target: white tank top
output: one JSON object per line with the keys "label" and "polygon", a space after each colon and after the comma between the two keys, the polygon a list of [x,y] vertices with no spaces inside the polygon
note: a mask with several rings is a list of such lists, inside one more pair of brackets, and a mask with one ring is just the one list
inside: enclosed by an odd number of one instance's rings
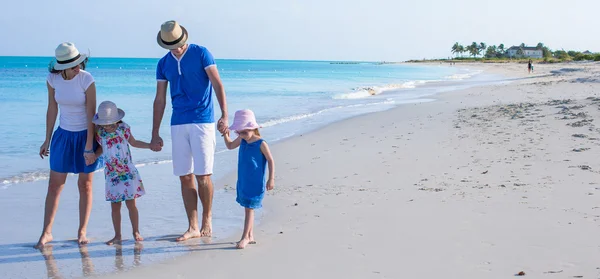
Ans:
{"label": "white tank top", "polygon": [[73,132],[82,131],[87,129],[86,98],[85,92],[94,81],[91,73],[81,70],[72,80],[64,80],[61,74],[54,74],[50,73],[47,78],[48,83],[55,91],[55,99],[58,104],[59,110],[59,125],[62,129]]}

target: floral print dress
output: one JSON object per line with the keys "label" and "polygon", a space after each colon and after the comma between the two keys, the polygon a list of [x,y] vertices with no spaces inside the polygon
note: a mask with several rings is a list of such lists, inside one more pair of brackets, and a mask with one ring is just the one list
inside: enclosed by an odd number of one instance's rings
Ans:
{"label": "floral print dress", "polygon": [[101,127],[97,130],[96,139],[102,147],[103,151],[103,155],[105,179],[105,191],[106,201],[115,202],[119,202],[133,199],[143,196],[145,192],[141,178],[137,169],[132,161],[128,139],[131,137],[130,126],[121,121],[114,132],[108,132]]}

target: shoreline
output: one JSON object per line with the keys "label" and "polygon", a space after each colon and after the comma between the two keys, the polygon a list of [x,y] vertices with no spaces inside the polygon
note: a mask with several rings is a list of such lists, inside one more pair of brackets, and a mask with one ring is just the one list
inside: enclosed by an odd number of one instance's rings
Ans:
{"label": "shoreline", "polygon": [[[557,124],[553,116],[557,110],[551,101],[571,97],[574,103],[589,107],[585,98],[599,95],[586,87],[599,88],[594,84],[569,82],[583,77],[547,74],[554,69],[538,69],[541,75],[534,77],[518,74],[512,77],[521,79],[509,84],[491,85],[441,93],[435,102],[399,106],[393,109],[357,116],[277,144],[272,148],[277,164],[276,190],[265,198],[266,217],[257,228],[257,244],[242,251],[231,251],[229,244],[238,237],[231,237],[205,251],[196,252],[183,258],[106,277],[115,278],[130,276],[178,276],[185,278],[201,275],[222,277],[241,276],[259,279],[263,264],[270,263],[271,277],[304,278],[317,275],[330,277],[365,278],[399,277],[424,278],[484,278],[504,278],[524,270],[528,275],[561,270],[569,275],[592,275],[596,267],[590,260],[599,256],[588,242],[599,242],[591,236],[598,231],[596,220],[567,222],[572,219],[580,220],[582,209],[576,203],[588,205],[593,200],[579,201],[580,190],[570,193],[561,187],[565,178],[581,180],[594,179],[588,175],[577,178],[575,168],[562,175],[555,164],[563,164],[562,160],[536,161],[541,167],[509,167],[524,160],[528,162],[546,150],[561,154],[552,144],[537,144],[545,148],[536,151],[533,145],[520,151],[525,157],[511,155],[513,146],[529,146],[528,135],[535,136],[536,130],[528,128],[529,122],[544,121],[537,132],[545,135],[538,139],[531,138],[534,143],[571,127]],[[521,122],[506,120],[505,116],[494,116],[496,109],[510,109],[522,102],[532,103],[531,110],[516,112]],[[571,239],[568,246],[548,247],[556,238],[577,231],[587,233],[580,239]],[[506,147],[498,149],[493,144],[503,132],[507,141],[496,143]],[[231,176],[217,183],[227,185],[236,179]],[[540,183],[538,177],[554,176],[558,178]],[[520,247],[527,248],[521,257],[513,255]],[[509,136],[510,130],[523,131],[524,135]],[[549,117],[539,120],[538,109]],[[500,154],[497,161],[485,154]],[[564,206],[579,209],[562,212]],[[336,263],[345,265],[344,269],[333,268]],[[584,152],[586,163],[593,154]],[[370,148],[355,149],[366,142]],[[396,269],[397,263],[406,264],[405,268]],[[577,93],[563,92],[570,89],[581,90]],[[585,209],[588,215],[597,209]],[[504,164],[509,170],[498,169]],[[560,206],[552,204],[558,198]],[[543,171],[548,167],[555,171]]]}

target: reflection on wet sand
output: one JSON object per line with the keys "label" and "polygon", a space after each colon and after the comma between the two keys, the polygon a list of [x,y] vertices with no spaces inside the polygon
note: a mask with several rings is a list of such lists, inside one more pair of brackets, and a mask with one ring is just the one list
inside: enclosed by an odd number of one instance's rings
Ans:
{"label": "reflection on wet sand", "polygon": [[[57,260],[53,254],[54,250],[52,245],[50,244],[39,250],[42,254],[46,267],[47,277],[52,278],[59,279],[72,277],[72,275],[65,276],[61,273],[57,263]],[[95,275],[95,267],[87,246],[79,246],[79,253],[81,260],[81,270],[84,277],[89,277]],[[125,257],[123,255],[123,245],[115,245],[114,264],[116,271],[126,271]],[[133,246],[133,267],[137,267],[141,265],[141,255],[143,248],[143,244],[138,242]]]}
{"label": "reflection on wet sand", "polygon": [[[117,271],[124,271],[125,269],[124,259],[123,254],[123,249],[122,245],[116,244],[118,245],[114,245],[115,251],[115,267]],[[134,267],[138,267],[141,263],[141,253],[143,249],[143,245],[141,242],[137,242],[134,244],[133,255],[134,255],[133,260],[133,265]]]}
{"label": "reflection on wet sand", "polygon": [[[44,258],[46,266],[47,274],[48,278],[65,278],[60,272],[55,258],[53,254],[53,246],[50,244],[43,247],[40,251]],[[79,246],[79,252],[81,257],[82,267],[82,272],[85,278],[86,277],[94,275],[94,265],[89,254],[87,246]]]}

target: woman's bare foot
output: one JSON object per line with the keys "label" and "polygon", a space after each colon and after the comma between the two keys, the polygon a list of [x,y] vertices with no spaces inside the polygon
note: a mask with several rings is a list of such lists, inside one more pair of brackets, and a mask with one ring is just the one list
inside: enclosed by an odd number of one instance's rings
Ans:
{"label": "woman's bare foot", "polygon": [[139,232],[134,232],[133,235],[135,241],[138,242],[143,241],[143,238]]}
{"label": "woman's bare foot", "polygon": [[250,239],[248,238],[243,238],[238,242],[237,243],[236,248],[239,249],[244,249],[247,244],[250,244]]}
{"label": "woman's bare foot", "polygon": [[177,242],[188,240],[188,239],[201,237],[201,235],[199,231],[198,230],[194,230],[188,229],[184,234],[176,239]]}
{"label": "woman's bare foot", "polygon": [[34,247],[34,248],[38,249],[42,249],[44,246],[45,245],[53,240],[53,237],[51,233],[42,233],[38,242]]}
{"label": "woman's bare foot", "polygon": [[79,233],[78,240],[78,244],[81,245],[86,245],[90,242],[89,241],[86,236],[86,232],[84,231],[80,231]]}
{"label": "woman's bare foot", "polygon": [[120,244],[122,240],[120,235],[114,235],[116,236],[112,239],[106,242],[107,245]]}

